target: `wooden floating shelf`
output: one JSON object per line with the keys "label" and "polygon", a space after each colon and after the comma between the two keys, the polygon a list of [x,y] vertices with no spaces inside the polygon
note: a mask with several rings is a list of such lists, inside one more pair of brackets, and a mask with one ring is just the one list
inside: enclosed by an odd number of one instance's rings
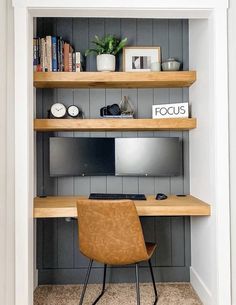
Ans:
{"label": "wooden floating shelf", "polygon": [[188,130],[196,128],[197,123],[195,118],[161,119],[105,119],[99,118],[101,119],[34,119],[34,130],[43,132],[56,131],[144,131],[167,130],[172,130],[177,131],[184,130]]}
{"label": "wooden floating shelf", "polygon": [[[155,196],[151,195],[147,196],[147,200],[143,201],[134,201],[139,216],[211,216],[211,209],[210,205],[193,196],[189,195],[185,197],[178,197],[173,195],[169,195],[167,199],[161,201],[155,200]],[[77,213],[76,204],[77,200],[81,199],[85,199],[88,197],[78,196],[50,196],[44,198],[36,197],[34,200],[34,218],[66,217],[77,217]]]}
{"label": "wooden floating shelf", "polygon": [[34,86],[37,88],[167,88],[190,87],[196,80],[196,71],[177,71],[173,72],[34,72]]}

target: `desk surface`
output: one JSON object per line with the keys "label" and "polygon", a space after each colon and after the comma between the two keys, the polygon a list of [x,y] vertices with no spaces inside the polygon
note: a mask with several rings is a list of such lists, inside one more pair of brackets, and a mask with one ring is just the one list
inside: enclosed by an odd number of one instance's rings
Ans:
{"label": "desk surface", "polygon": [[[134,201],[139,216],[207,216],[211,215],[211,210],[210,205],[190,195],[183,197],[178,197],[174,195],[170,195],[166,200],[156,200],[154,195],[147,196],[147,201]],[[42,218],[75,217],[77,216],[76,203],[77,199],[85,199],[88,197],[82,196],[49,196],[44,198],[36,197],[34,200],[34,218]]]}

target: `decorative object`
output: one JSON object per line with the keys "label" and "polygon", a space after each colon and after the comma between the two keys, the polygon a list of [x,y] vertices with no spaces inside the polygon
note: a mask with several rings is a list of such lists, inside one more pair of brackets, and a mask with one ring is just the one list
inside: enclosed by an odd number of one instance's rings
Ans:
{"label": "decorative object", "polygon": [[118,104],[111,104],[113,105],[109,105],[101,108],[100,111],[100,116],[102,116],[102,117],[111,115],[113,116],[120,115],[121,113],[120,108]]}
{"label": "decorative object", "polygon": [[152,117],[153,119],[168,118],[188,118],[189,116],[189,110],[188,103],[177,103],[175,104],[169,104],[153,105],[152,108]]}
{"label": "decorative object", "polygon": [[129,99],[127,96],[124,96],[120,103],[120,106],[121,114],[125,115],[129,115],[133,116],[134,114],[134,108]]}
{"label": "decorative object", "polygon": [[174,58],[169,58],[164,62],[162,64],[162,70],[165,71],[178,71],[180,68],[180,62],[178,61]]}
{"label": "decorative object", "polygon": [[96,57],[97,63],[97,71],[102,72],[110,72],[115,71],[116,61],[116,59],[114,55],[110,54],[100,54],[102,55],[97,55],[97,59]]}
{"label": "decorative object", "polygon": [[161,63],[159,62],[152,62],[151,65],[151,71],[156,72],[162,71],[161,70]]}
{"label": "decorative object", "polygon": [[130,72],[142,72],[151,71],[151,63],[154,62],[161,62],[161,50],[159,46],[155,47],[142,47],[137,46],[133,47],[125,47],[123,53],[123,71]]}
{"label": "decorative object", "polygon": [[127,41],[127,37],[121,40],[112,35],[106,35],[105,37],[101,38],[99,38],[96,34],[95,37],[92,43],[95,44],[95,48],[88,49],[85,54],[86,57],[90,54],[97,54],[97,70],[101,72],[106,72],[115,71],[116,62],[115,57],[124,47]]}
{"label": "decorative object", "polygon": [[67,108],[67,112],[68,116],[72,117],[73,118],[79,117],[80,113],[80,109],[75,105],[72,105]]}
{"label": "decorative object", "polygon": [[56,103],[52,105],[50,109],[50,114],[51,114],[53,118],[63,118],[66,114],[66,108],[64,104],[60,103]]}

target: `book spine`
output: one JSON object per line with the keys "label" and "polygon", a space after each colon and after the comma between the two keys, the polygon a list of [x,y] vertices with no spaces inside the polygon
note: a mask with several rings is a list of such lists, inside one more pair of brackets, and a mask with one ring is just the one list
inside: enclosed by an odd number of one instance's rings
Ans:
{"label": "book spine", "polygon": [[45,38],[41,38],[40,41],[40,58],[41,62],[40,64],[42,72],[46,72],[46,47]]}
{"label": "book spine", "polygon": [[38,60],[37,47],[37,38],[34,38],[33,41],[33,70],[36,71],[37,71]]}
{"label": "book spine", "polygon": [[73,67],[72,60],[72,54],[73,53],[69,52],[69,72],[72,72]]}
{"label": "book spine", "polygon": [[69,52],[69,72],[73,72],[73,49],[70,45]]}
{"label": "book spine", "polygon": [[76,67],[75,71],[77,72],[81,72],[81,56],[80,52],[76,52],[75,55],[75,63]]}
{"label": "book spine", "polygon": [[37,38],[37,43],[36,41],[37,45],[37,66],[36,71],[39,72],[41,71],[41,67],[40,60],[41,62],[40,57],[40,40],[41,39]]}
{"label": "book spine", "polygon": [[47,71],[50,72],[52,71],[52,43],[51,36],[46,36],[46,50],[47,66]]}
{"label": "book spine", "polygon": [[57,39],[56,37],[52,37],[52,70],[53,72],[57,72],[58,68],[57,52]]}
{"label": "book spine", "polygon": [[61,71],[64,71],[64,42],[61,38]]}
{"label": "book spine", "polygon": [[76,70],[76,55],[75,51],[72,55],[72,71],[75,72]]}
{"label": "book spine", "polygon": [[65,72],[69,72],[69,60],[70,46],[69,44],[65,42],[64,45],[64,70]]}
{"label": "book spine", "polygon": [[57,61],[58,67],[57,67],[58,69],[56,70],[60,72],[61,70],[61,53],[60,55],[61,49],[61,37],[59,37],[57,41]]}

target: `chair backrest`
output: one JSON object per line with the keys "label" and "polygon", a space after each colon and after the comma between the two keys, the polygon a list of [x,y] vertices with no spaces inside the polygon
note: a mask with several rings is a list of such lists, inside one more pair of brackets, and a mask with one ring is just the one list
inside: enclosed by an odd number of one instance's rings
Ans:
{"label": "chair backrest", "polygon": [[148,256],[143,235],[141,224],[133,201],[127,200],[80,200],[77,202],[78,218],[78,231],[80,250],[87,257],[102,263],[114,265],[122,265],[135,263],[140,261],[147,260]]}

